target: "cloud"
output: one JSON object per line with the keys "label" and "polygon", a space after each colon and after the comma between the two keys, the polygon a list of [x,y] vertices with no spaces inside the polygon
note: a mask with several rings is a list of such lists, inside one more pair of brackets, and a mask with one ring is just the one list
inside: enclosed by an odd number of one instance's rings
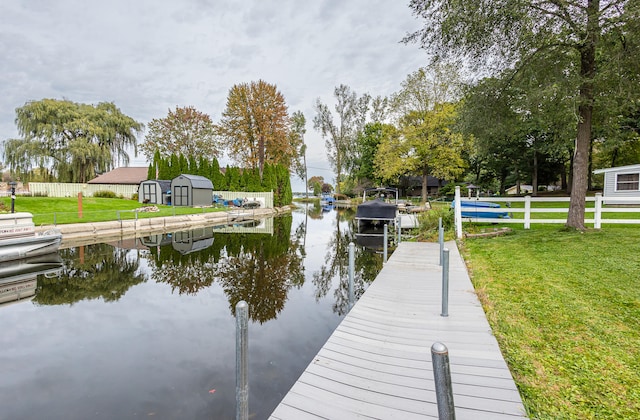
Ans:
{"label": "cloud", "polygon": [[[388,95],[397,90],[404,77],[426,63],[426,53],[416,46],[398,43],[406,33],[417,29],[418,23],[403,2],[384,0],[319,1],[303,3],[293,0],[266,0],[255,2],[184,0],[179,2],[164,0],[112,0],[105,2],[78,0],[25,0],[1,2],[0,8],[0,64],[0,140],[16,137],[15,109],[27,101],[45,98],[62,98],[85,103],[112,101],[125,113],[146,125],[151,119],[165,117],[168,109],[190,105],[218,120],[224,108],[228,91],[235,84],[261,79],[276,84],[285,97],[291,112],[302,109],[308,121],[306,138],[310,167],[328,168],[323,140],[313,129],[314,103],[317,97],[332,105],[333,88],[345,83],[359,94]],[[325,179],[333,178],[325,172]]]}

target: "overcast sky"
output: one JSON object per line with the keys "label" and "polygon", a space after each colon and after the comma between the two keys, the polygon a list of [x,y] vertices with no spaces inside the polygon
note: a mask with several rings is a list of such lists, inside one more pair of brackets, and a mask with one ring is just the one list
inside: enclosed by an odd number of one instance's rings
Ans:
{"label": "overcast sky", "polygon": [[[399,43],[404,35],[420,27],[407,6],[408,0],[246,0],[242,1],[222,0],[5,0],[0,5],[0,140],[17,137],[14,110],[29,101],[46,98],[65,99],[82,103],[114,102],[123,113],[145,124],[154,118],[162,118],[177,106],[192,106],[219,122],[229,90],[234,84],[262,80],[276,85],[285,98],[290,112],[300,110],[306,115],[309,176],[320,175],[333,184],[334,177],[328,166],[323,140],[313,128],[314,101],[318,98],[332,107],[334,86],[346,84],[359,94],[388,95],[398,90],[406,75],[426,64],[426,53],[417,46]],[[132,159],[132,166],[147,166],[143,158]],[[294,190],[304,190],[303,183],[294,182]]]}

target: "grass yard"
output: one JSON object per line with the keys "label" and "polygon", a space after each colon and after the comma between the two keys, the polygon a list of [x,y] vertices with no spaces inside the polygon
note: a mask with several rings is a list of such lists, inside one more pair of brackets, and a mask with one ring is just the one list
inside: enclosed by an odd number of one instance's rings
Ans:
{"label": "grass yard", "polygon": [[[82,198],[83,207],[83,218],[78,218],[78,197],[63,198],[45,197],[24,197],[18,196],[15,202],[15,212],[28,212],[33,214],[34,225],[46,225],[76,223],[86,223],[119,220],[128,220],[137,218],[146,218],[219,211],[224,211],[224,208],[209,207],[205,208],[177,207],[157,205],[159,212],[136,212],[135,209],[147,206],[133,200],[87,197]],[[1,198],[0,203],[7,210],[11,208],[11,198]]]}
{"label": "grass yard", "polygon": [[600,231],[565,232],[556,227],[549,229],[516,230],[510,235],[492,238],[465,239],[463,251],[476,289],[484,305],[487,316],[519,388],[529,415],[533,419],[631,419],[640,417],[640,227],[607,227]]}

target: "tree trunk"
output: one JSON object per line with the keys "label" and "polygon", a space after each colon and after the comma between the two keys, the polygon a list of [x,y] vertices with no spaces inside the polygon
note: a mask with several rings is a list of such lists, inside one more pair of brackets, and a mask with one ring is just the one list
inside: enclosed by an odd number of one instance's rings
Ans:
{"label": "tree trunk", "polygon": [[535,196],[534,197],[538,195],[538,158],[537,153],[534,149],[533,154],[533,164],[532,185],[532,196]]}
{"label": "tree trunk", "polygon": [[596,47],[599,31],[598,24],[599,0],[589,0],[587,8],[588,15],[587,30],[587,39],[580,52],[581,56],[581,66],[580,70],[582,79],[580,90],[579,118],[573,163],[571,197],[566,226],[584,231],[585,201],[588,183],[589,153],[590,148],[594,90],[593,81],[596,71]]}
{"label": "tree trunk", "polygon": [[422,189],[421,193],[422,199],[422,204],[424,204],[427,202],[428,194],[428,173],[426,169],[423,171],[422,178]]}
{"label": "tree trunk", "polygon": [[258,140],[258,155],[259,173],[260,179],[262,182],[263,177],[263,173],[265,156],[265,140],[264,135],[260,134]]}

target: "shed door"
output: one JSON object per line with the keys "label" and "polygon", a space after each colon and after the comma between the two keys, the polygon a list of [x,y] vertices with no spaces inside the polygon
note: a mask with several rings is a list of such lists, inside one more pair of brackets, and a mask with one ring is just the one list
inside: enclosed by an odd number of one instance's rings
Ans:
{"label": "shed door", "polygon": [[178,186],[174,186],[174,190],[172,193],[172,200],[174,206],[189,206],[189,186],[182,186],[176,185]]}
{"label": "shed door", "polygon": [[143,184],[143,202],[146,202],[156,204],[158,203],[157,198],[157,193],[156,191],[157,189],[155,184],[149,184]]}

